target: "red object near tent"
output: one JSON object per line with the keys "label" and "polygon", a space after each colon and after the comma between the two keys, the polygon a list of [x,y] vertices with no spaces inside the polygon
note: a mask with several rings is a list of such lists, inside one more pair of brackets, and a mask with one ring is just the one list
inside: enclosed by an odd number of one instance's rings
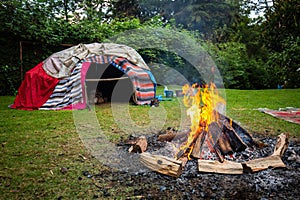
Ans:
{"label": "red object near tent", "polygon": [[12,108],[24,110],[35,110],[41,107],[49,98],[58,82],[59,82],[59,79],[50,76],[46,73],[42,67],[43,66],[43,62],[41,62],[33,68],[27,72],[26,73],[21,85],[18,90],[18,94],[14,102],[15,103],[10,106]]}

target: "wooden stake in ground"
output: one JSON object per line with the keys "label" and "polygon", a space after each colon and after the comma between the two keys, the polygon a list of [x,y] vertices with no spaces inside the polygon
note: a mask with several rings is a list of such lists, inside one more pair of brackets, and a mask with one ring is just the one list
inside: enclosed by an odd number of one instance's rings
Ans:
{"label": "wooden stake in ground", "polygon": [[182,161],[177,160],[167,157],[159,155],[154,155],[147,153],[142,153],[141,155],[140,153],[141,163],[142,163],[147,167],[152,170],[163,174],[175,177],[179,177],[181,175],[183,167],[182,165]]}

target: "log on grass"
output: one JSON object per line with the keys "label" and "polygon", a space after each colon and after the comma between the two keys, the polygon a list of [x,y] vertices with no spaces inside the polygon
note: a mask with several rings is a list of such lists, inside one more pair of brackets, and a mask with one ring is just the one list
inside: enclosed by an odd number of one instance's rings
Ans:
{"label": "log on grass", "polygon": [[182,161],[179,161],[165,156],[157,155],[153,155],[145,152],[141,154],[140,155],[140,160],[142,164],[143,164],[150,169],[157,172],[167,175],[175,177],[179,177],[181,175],[183,167],[182,166]]}
{"label": "log on grass", "polygon": [[255,172],[270,168],[285,168],[286,166],[283,162],[281,158],[285,152],[287,148],[289,143],[288,138],[288,136],[284,134],[280,134],[277,138],[277,142],[275,146],[275,148],[273,154],[267,157],[261,158],[256,159],[252,160],[242,163],[243,166],[245,171]]}
{"label": "log on grass", "polygon": [[204,160],[198,159],[198,168],[199,172],[217,173],[224,174],[243,174],[243,167],[241,163],[225,160],[222,162],[220,162],[216,160]]}

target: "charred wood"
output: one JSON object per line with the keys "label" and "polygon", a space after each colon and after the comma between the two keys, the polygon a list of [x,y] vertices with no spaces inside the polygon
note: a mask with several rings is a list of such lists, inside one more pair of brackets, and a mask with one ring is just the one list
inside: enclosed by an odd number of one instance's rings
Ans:
{"label": "charred wood", "polygon": [[220,150],[220,148],[218,144],[218,142],[222,134],[222,131],[217,122],[212,122],[208,127],[208,137],[207,137],[212,146],[214,151],[218,158],[221,163],[222,161],[223,163],[224,159]]}
{"label": "charred wood", "polygon": [[230,145],[229,140],[226,135],[222,133],[223,134],[219,137],[218,142],[219,143],[217,143],[219,147],[222,154],[225,155],[232,154],[233,152],[233,151]]}
{"label": "charred wood", "polygon": [[245,150],[247,147],[247,146],[239,136],[234,129],[230,124],[228,121],[224,120],[223,123],[223,132],[229,140],[230,145],[232,149],[232,150],[236,152]]}
{"label": "charred wood", "polygon": [[158,135],[158,139],[157,140],[161,142],[165,142],[166,141],[170,142],[171,141],[186,140],[188,133],[186,132],[178,132],[172,129],[169,129],[163,134]]}
{"label": "charred wood", "polygon": [[194,158],[199,158],[197,159],[201,158],[202,146],[205,140],[206,134],[207,134],[206,131],[202,131],[198,137],[195,143],[193,150],[191,154]]}
{"label": "charred wood", "polygon": [[241,126],[238,123],[224,115],[223,116],[220,112],[219,114],[220,118],[220,121],[224,121],[221,123],[226,124],[228,124],[225,126],[229,127],[233,127],[232,128],[239,137],[246,145],[251,146],[255,146],[257,145],[250,133],[247,131]]}

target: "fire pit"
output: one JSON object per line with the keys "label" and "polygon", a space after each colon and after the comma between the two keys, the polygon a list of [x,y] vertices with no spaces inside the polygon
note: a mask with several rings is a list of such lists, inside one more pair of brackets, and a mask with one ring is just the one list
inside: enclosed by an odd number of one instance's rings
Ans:
{"label": "fire pit", "polygon": [[[117,191],[126,199],[274,199],[298,199],[300,191],[299,187],[300,181],[300,162],[299,158],[300,152],[300,143],[295,140],[291,139],[289,146],[282,158],[283,162],[286,164],[286,168],[267,169],[252,173],[245,172],[238,175],[214,173],[207,173],[199,172],[198,159],[192,159],[187,162],[180,175],[176,177],[163,174],[159,172],[146,170],[137,170],[132,172],[117,170],[101,170],[101,173],[92,175],[93,182],[98,192],[94,195],[100,198],[114,198],[113,194]],[[258,135],[253,132],[253,137],[261,143],[267,144],[263,147],[247,148],[243,151],[235,153],[232,159],[236,162],[241,162],[267,157],[273,153],[278,138],[274,137]],[[170,128],[158,133],[154,133],[146,135],[147,147],[146,152],[156,155],[157,154],[170,155],[168,151],[159,151],[162,149],[169,149],[169,142],[159,140],[163,135],[170,134],[177,131]],[[137,135],[132,135],[127,139],[129,140],[119,144],[120,150],[127,151],[133,144],[125,144],[129,141],[134,141],[142,135],[137,133]],[[127,153],[138,158],[144,153]],[[101,183],[105,183],[110,186],[103,187]]]}
{"label": "fire pit", "polygon": [[[145,170],[139,167],[134,171],[120,170],[115,171],[111,170],[102,171],[98,174],[92,174],[93,182],[101,193],[95,196],[111,197],[110,189],[113,192],[120,191],[123,197],[127,199],[297,199],[299,195],[300,173],[300,144],[294,141],[288,141],[288,134],[282,134],[275,138],[255,134],[251,135],[237,123],[224,115],[220,114],[215,107],[211,109],[204,108],[202,99],[195,99],[195,89],[197,89],[198,96],[204,97],[204,91],[212,97],[211,91],[215,92],[215,88],[192,88],[186,87],[184,101],[189,102],[198,101],[198,106],[194,106],[188,113],[192,120],[191,127],[184,130],[175,130],[171,128],[155,133],[131,135],[127,140],[118,144],[118,150],[131,156],[135,159],[129,159],[125,155],[126,161],[133,162],[135,166],[141,165],[151,170]],[[205,110],[210,110],[211,118],[206,118],[200,115]],[[110,185],[104,188],[100,184],[104,182]],[[220,98],[219,103],[224,102]]]}
{"label": "fire pit", "polygon": [[[147,150],[147,141],[145,137],[141,138],[136,138],[127,143],[132,144],[129,151],[139,152],[141,161],[144,165],[154,171],[171,176],[179,177],[188,161],[196,160],[198,164],[198,172],[206,172],[228,174],[242,174],[248,171],[255,172],[270,168],[284,168],[286,167],[281,158],[288,147],[288,136],[284,134],[279,135],[272,154],[263,158],[256,158],[251,155],[257,148],[261,148],[264,144],[257,141],[244,129],[233,120],[221,114],[217,110],[220,105],[225,104],[225,100],[219,96],[214,83],[203,87],[196,85],[190,87],[186,84],[183,88],[183,92],[184,96],[183,101],[188,108],[187,113],[191,120],[191,125],[189,131],[175,131],[170,128],[166,133],[158,135],[157,140],[167,144],[165,149],[167,153],[158,153],[152,150]],[[238,154],[247,155],[248,158],[242,159]]]}

